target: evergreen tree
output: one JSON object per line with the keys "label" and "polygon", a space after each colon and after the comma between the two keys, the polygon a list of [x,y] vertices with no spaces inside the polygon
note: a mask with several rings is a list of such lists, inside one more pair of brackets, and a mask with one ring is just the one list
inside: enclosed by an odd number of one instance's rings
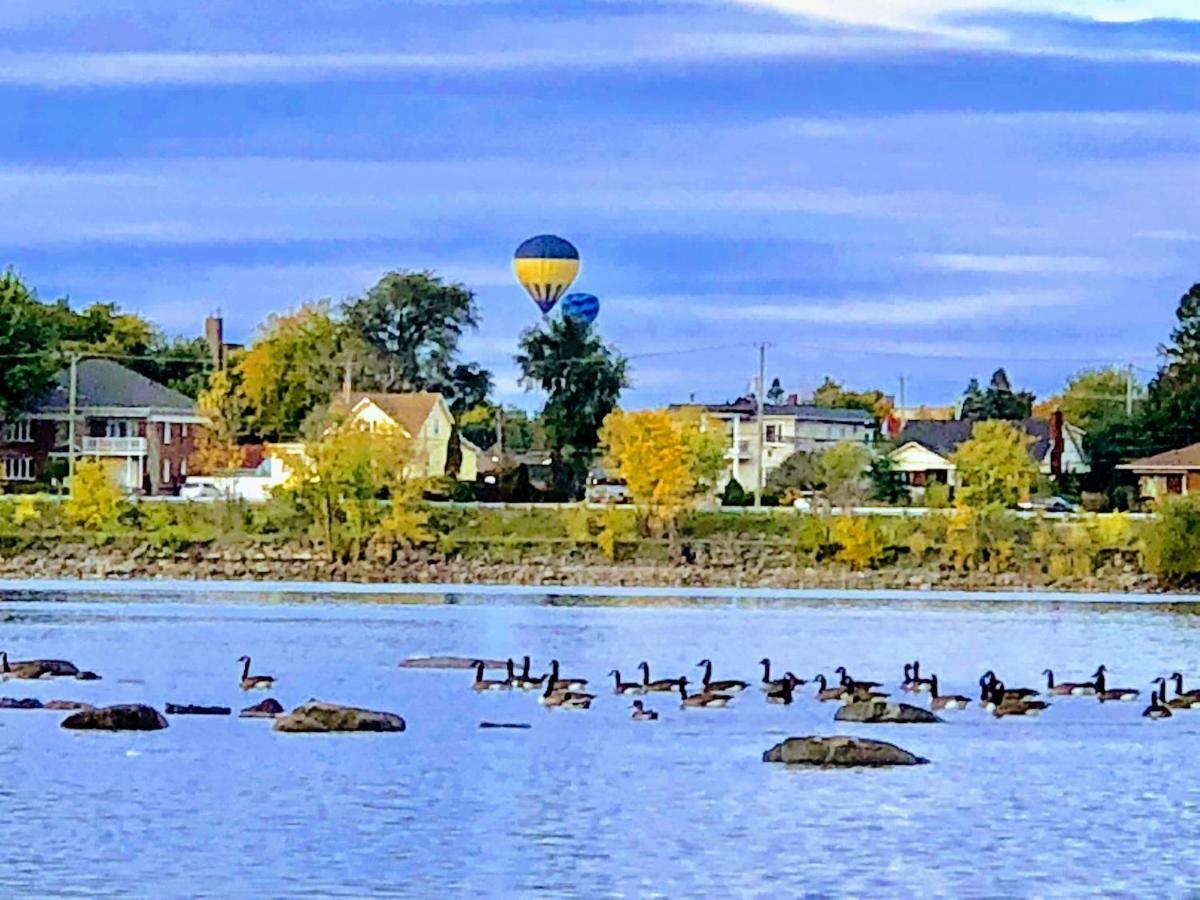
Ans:
{"label": "evergreen tree", "polygon": [[1149,443],[1154,449],[1163,450],[1181,447],[1200,441],[1200,356],[1200,284],[1195,284],[1180,300],[1176,313],[1177,325],[1171,335],[1171,343],[1159,349],[1167,361],[1150,384],[1143,423]]}

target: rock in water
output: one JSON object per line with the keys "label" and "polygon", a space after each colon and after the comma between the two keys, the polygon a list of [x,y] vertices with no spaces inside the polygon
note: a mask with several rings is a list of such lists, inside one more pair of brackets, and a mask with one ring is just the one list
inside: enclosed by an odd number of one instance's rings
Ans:
{"label": "rock in water", "polygon": [[43,709],[43,703],[35,698],[20,698],[0,697],[0,709]]}
{"label": "rock in water", "polygon": [[203,715],[226,716],[231,714],[231,708],[220,706],[211,706],[167,703],[165,709],[166,715]]}
{"label": "rock in water", "polygon": [[257,718],[274,718],[279,715],[283,714],[284,710],[281,704],[276,700],[272,698],[267,698],[259,703],[244,709],[239,713],[240,717]]}
{"label": "rock in water", "polygon": [[929,710],[903,703],[894,704],[881,701],[867,701],[847,704],[838,709],[834,721],[865,723],[892,723],[903,724],[926,723],[938,723],[944,721]]}
{"label": "rock in water", "polygon": [[847,736],[809,736],[789,738],[763,753],[763,761],[789,764],[823,767],[867,767],[928,764],[928,760],[914,755],[890,743]]}
{"label": "rock in water", "polygon": [[276,719],[274,726],[275,731],[300,733],[319,732],[403,732],[406,726],[403,718],[395,714],[327,703],[313,700],[298,707],[285,716]]}
{"label": "rock in water", "polygon": [[152,707],[140,704],[126,704],[94,709],[82,710],[67,717],[62,723],[63,728],[78,730],[132,731],[153,731],[168,728],[168,723],[164,716]]}
{"label": "rock in water", "polygon": [[90,671],[81,671],[75,676],[77,680],[86,681],[92,681],[101,680],[101,676],[94,672]]}
{"label": "rock in water", "polygon": [[[399,664],[401,668],[436,669],[472,669],[475,658],[469,657],[439,656],[431,656],[427,657],[413,657],[404,660]],[[483,659],[486,669],[506,669],[506,661],[491,659]]]}
{"label": "rock in water", "polygon": [[531,725],[527,723],[501,723],[486,721],[482,721],[479,726],[482,729],[514,729],[519,730],[530,729]]}
{"label": "rock in water", "polygon": [[64,700],[52,700],[45,703],[43,708],[47,710],[62,711],[89,710],[95,708],[90,704],[80,701]]}

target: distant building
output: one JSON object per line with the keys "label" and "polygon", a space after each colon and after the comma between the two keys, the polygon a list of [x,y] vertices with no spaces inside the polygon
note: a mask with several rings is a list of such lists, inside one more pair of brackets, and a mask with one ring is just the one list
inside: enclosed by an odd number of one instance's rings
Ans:
{"label": "distant building", "polygon": [[[877,438],[877,424],[873,414],[857,409],[835,409],[799,404],[794,396],[785,404],[765,404],[763,411],[763,481],[790,456],[797,451],[814,452],[844,442],[872,444]],[[702,405],[677,403],[673,408],[699,408],[707,420],[719,423],[725,432],[727,467],[717,486],[721,490],[732,479],[749,491],[757,485],[758,445],[757,406],[753,398],[741,398],[731,403]]]}
{"label": "distant building", "polygon": [[[913,420],[904,425],[897,438],[898,447],[890,455],[894,468],[918,496],[929,483],[937,482],[954,487],[956,468],[951,459],[958,446],[970,438],[975,422],[962,420],[942,421]],[[1090,471],[1090,464],[1083,447],[1085,431],[1064,421],[1060,412],[1048,420],[1028,419],[1013,423],[1034,439],[1029,452],[1042,473],[1049,476],[1065,474],[1083,474]]]}
{"label": "distant building", "polygon": [[1200,493],[1200,443],[1143,458],[1118,466],[1117,470],[1130,471],[1139,477],[1139,496],[1148,499],[1158,499],[1171,495],[1185,495]]}
{"label": "distant building", "polygon": [[[77,364],[77,393],[75,414],[77,459],[95,458],[105,465],[115,482],[127,492],[154,495],[175,493],[188,476],[188,462],[196,443],[197,430],[208,424],[192,399],[108,359],[85,359]],[[69,369],[57,373],[52,390],[25,415],[4,422],[0,434],[1,475],[7,488],[65,477],[69,458]]]}

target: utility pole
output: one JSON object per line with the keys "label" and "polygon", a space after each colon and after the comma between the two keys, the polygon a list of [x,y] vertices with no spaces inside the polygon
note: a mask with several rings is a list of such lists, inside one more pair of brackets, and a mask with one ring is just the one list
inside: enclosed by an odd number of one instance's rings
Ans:
{"label": "utility pole", "polygon": [[496,457],[502,461],[504,452],[503,437],[503,407],[497,404],[496,411],[495,431],[496,443]]}
{"label": "utility pole", "polygon": [[353,364],[353,359],[348,357],[345,362],[343,382],[343,389],[344,401],[347,405],[351,402],[352,392]]}
{"label": "utility pole", "polygon": [[73,352],[70,357],[69,370],[68,403],[68,480],[73,479],[76,467],[76,420],[79,352]]}
{"label": "utility pole", "polygon": [[902,373],[899,377],[899,383],[898,406],[903,410],[906,406],[905,388],[906,386],[906,376]]}
{"label": "utility pole", "polygon": [[757,455],[756,478],[754,497],[754,507],[761,507],[764,483],[765,433],[764,422],[765,357],[767,345],[765,342],[758,345],[759,355],[759,370],[756,394],[757,416]]}
{"label": "utility pole", "polygon": [[1125,407],[1126,415],[1131,418],[1133,414],[1134,392],[1134,365],[1128,364],[1126,370],[1126,386]]}

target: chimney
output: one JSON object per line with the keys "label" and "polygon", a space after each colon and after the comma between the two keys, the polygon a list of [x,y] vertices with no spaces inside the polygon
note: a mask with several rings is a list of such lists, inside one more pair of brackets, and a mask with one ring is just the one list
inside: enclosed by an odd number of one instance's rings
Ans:
{"label": "chimney", "polygon": [[799,395],[796,393],[792,393],[787,396],[787,404],[793,406],[799,405]]}
{"label": "chimney", "polygon": [[208,346],[213,367],[217,370],[222,370],[225,366],[225,347],[223,333],[223,321],[219,313],[207,317],[205,321],[204,337]]}
{"label": "chimney", "polygon": [[1062,463],[1065,443],[1064,438],[1064,419],[1061,409],[1056,408],[1051,415],[1049,425],[1050,453],[1050,473],[1054,478],[1062,474]]}

